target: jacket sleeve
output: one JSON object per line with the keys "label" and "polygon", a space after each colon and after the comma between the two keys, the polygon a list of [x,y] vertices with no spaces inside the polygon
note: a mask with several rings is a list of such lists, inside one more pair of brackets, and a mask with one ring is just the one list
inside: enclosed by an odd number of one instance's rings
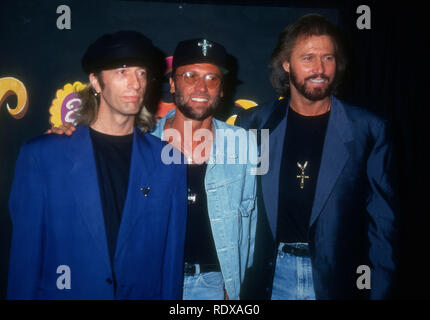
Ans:
{"label": "jacket sleeve", "polygon": [[369,221],[368,234],[370,245],[369,254],[371,273],[371,284],[370,299],[384,299],[389,298],[389,294],[393,287],[394,283],[398,257],[398,215],[396,201],[395,178],[394,165],[393,146],[387,125],[382,125],[373,148],[368,158],[367,165],[367,173],[368,179],[371,189],[367,202],[367,209]]}
{"label": "jacket sleeve", "polygon": [[13,227],[9,265],[7,299],[35,299],[41,275],[43,252],[43,230],[44,226],[43,221],[45,205],[45,191],[43,182],[44,178],[29,145],[24,145],[21,149],[16,164],[15,173],[9,201],[9,207]]}
{"label": "jacket sleeve", "polygon": [[182,299],[183,271],[183,258],[184,254],[185,238],[187,211],[187,198],[186,175],[186,166],[181,164],[182,165],[174,165],[177,169],[177,173],[172,181],[175,182],[175,187],[172,194],[169,223],[163,262],[162,295],[162,299],[173,300],[177,300]]}

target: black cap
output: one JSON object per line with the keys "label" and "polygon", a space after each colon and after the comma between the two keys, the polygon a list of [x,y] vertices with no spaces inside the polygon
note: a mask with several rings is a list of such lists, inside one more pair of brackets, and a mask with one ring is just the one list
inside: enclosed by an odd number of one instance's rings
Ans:
{"label": "black cap", "polygon": [[151,67],[154,59],[155,49],[150,40],[140,33],[135,31],[119,31],[112,34],[106,34],[102,36],[89,46],[81,60],[82,65],[84,72],[88,74],[104,70],[111,69],[123,66],[136,66]]}
{"label": "black cap", "polygon": [[196,39],[181,41],[177,46],[174,52],[172,66],[172,73],[179,67],[185,65],[199,63],[209,63],[218,66],[223,74],[229,73],[226,67],[226,51],[224,47],[216,42],[212,41],[203,38],[201,39]]}

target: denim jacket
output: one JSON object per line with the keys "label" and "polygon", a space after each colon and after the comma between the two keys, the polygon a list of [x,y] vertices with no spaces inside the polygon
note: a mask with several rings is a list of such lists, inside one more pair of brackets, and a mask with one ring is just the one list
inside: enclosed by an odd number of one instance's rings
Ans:
{"label": "denim jacket", "polygon": [[[243,144],[237,143],[233,145],[234,149],[230,149],[228,142],[228,137],[232,137],[242,129],[246,134],[248,144],[247,146],[250,153],[256,152],[256,141],[249,132],[238,127],[229,125],[213,118],[212,122],[216,132],[222,132],[216,130],[223,129],[226,136],[223,149],[216,133],[215,135],[209,160],[207,166],[205,178],[205,188],[207,196],[208,212],[216,249],[229,299],[235,300],[239,299],[240,287],[244,277],[246,268],[252,267],[257,216],[256,183],[256,175],[252,173],[256,167],[255,161],[250,161],[250,157],[245,157],[246,161],[240,161],[245,164],[239,164],[240,159],[239,144],[243,151]],[[162,139],[166,119],[173,117],[175,113],[175,108],[158,122],[152,134]]]}

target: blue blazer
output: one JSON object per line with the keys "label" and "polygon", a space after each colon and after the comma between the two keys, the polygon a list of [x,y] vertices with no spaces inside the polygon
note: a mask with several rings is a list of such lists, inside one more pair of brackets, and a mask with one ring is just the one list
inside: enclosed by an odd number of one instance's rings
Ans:
{"label": "blue blazer", "polygon": [[[88,127],[79,126],[72,137],[46,135],[35,139],[22,146],[17,162],[10,198],[10,212],[13,224],[13,230],[7,295],[8,299],[181,299],[183,268],[183,252],[185,237],[187,208],[186,197],[186,165],[164,165],[161,161],[161,151],[165,143],[149,134],[143,134],[138,129],[134,130],[128,189],[113,262],[117,287],[115,296],[112,280],[114,275],[110,263],[94,155]],[[70,289],[63,287],[65,276],[70,280]],[[71,272],[64,272],[64,265]]]}
{"label": "blue blazer", "polygon": [[[397,260],[397,237],[398,231],[395,199],[392,145],[385,121],[373,114],[360,108],[345,104],[332,96],[331,108],[309,226],[309,232],[314,284],[317,299],[388,298],[394,283]],[[249,298],[270,298],[273,278],[276,249],[276,231],[278,212],[279,188],[279,178],[287,121],[289,100],[285,99],[266,105],[242,111],[235,123],[248,129],[269,129],[269,172],[259,178],[259,204],[263,217],[259,218],[260,224],[257,228],[257,236],[254,263],[260,262],[260,266],[248,275],[246,289],[250,294]],[[371,271],[371,289],[358,290],[356,282],[359,276],[356,269],[361,265],[368,265]],[[288,197],[288,189],[283,196]]]}

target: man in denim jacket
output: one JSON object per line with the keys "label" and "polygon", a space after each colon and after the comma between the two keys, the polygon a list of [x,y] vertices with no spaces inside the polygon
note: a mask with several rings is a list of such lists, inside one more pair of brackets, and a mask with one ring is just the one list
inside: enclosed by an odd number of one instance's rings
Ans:
{"label": "man in denim jacket", "polygon": [[184,260],[185,264],[184,276],[183,299],[187,300],[200,299],[239,299],[240,288],[246,269],[252,266],[257,212],[256,194],[256,143],[251,132],[215,119],[213,115],[223,95],[223,75],[227,73],[225,62],[226,54],[223,46],[207,39],[195,39],[180,42],[174,51],[170,89],[177,107],[160,120],[152,133],[156,136],[170,142],[162,156],[162,160],[169,162],[171,153],[183,153],[187,159],[188,166],[188,221]]}

